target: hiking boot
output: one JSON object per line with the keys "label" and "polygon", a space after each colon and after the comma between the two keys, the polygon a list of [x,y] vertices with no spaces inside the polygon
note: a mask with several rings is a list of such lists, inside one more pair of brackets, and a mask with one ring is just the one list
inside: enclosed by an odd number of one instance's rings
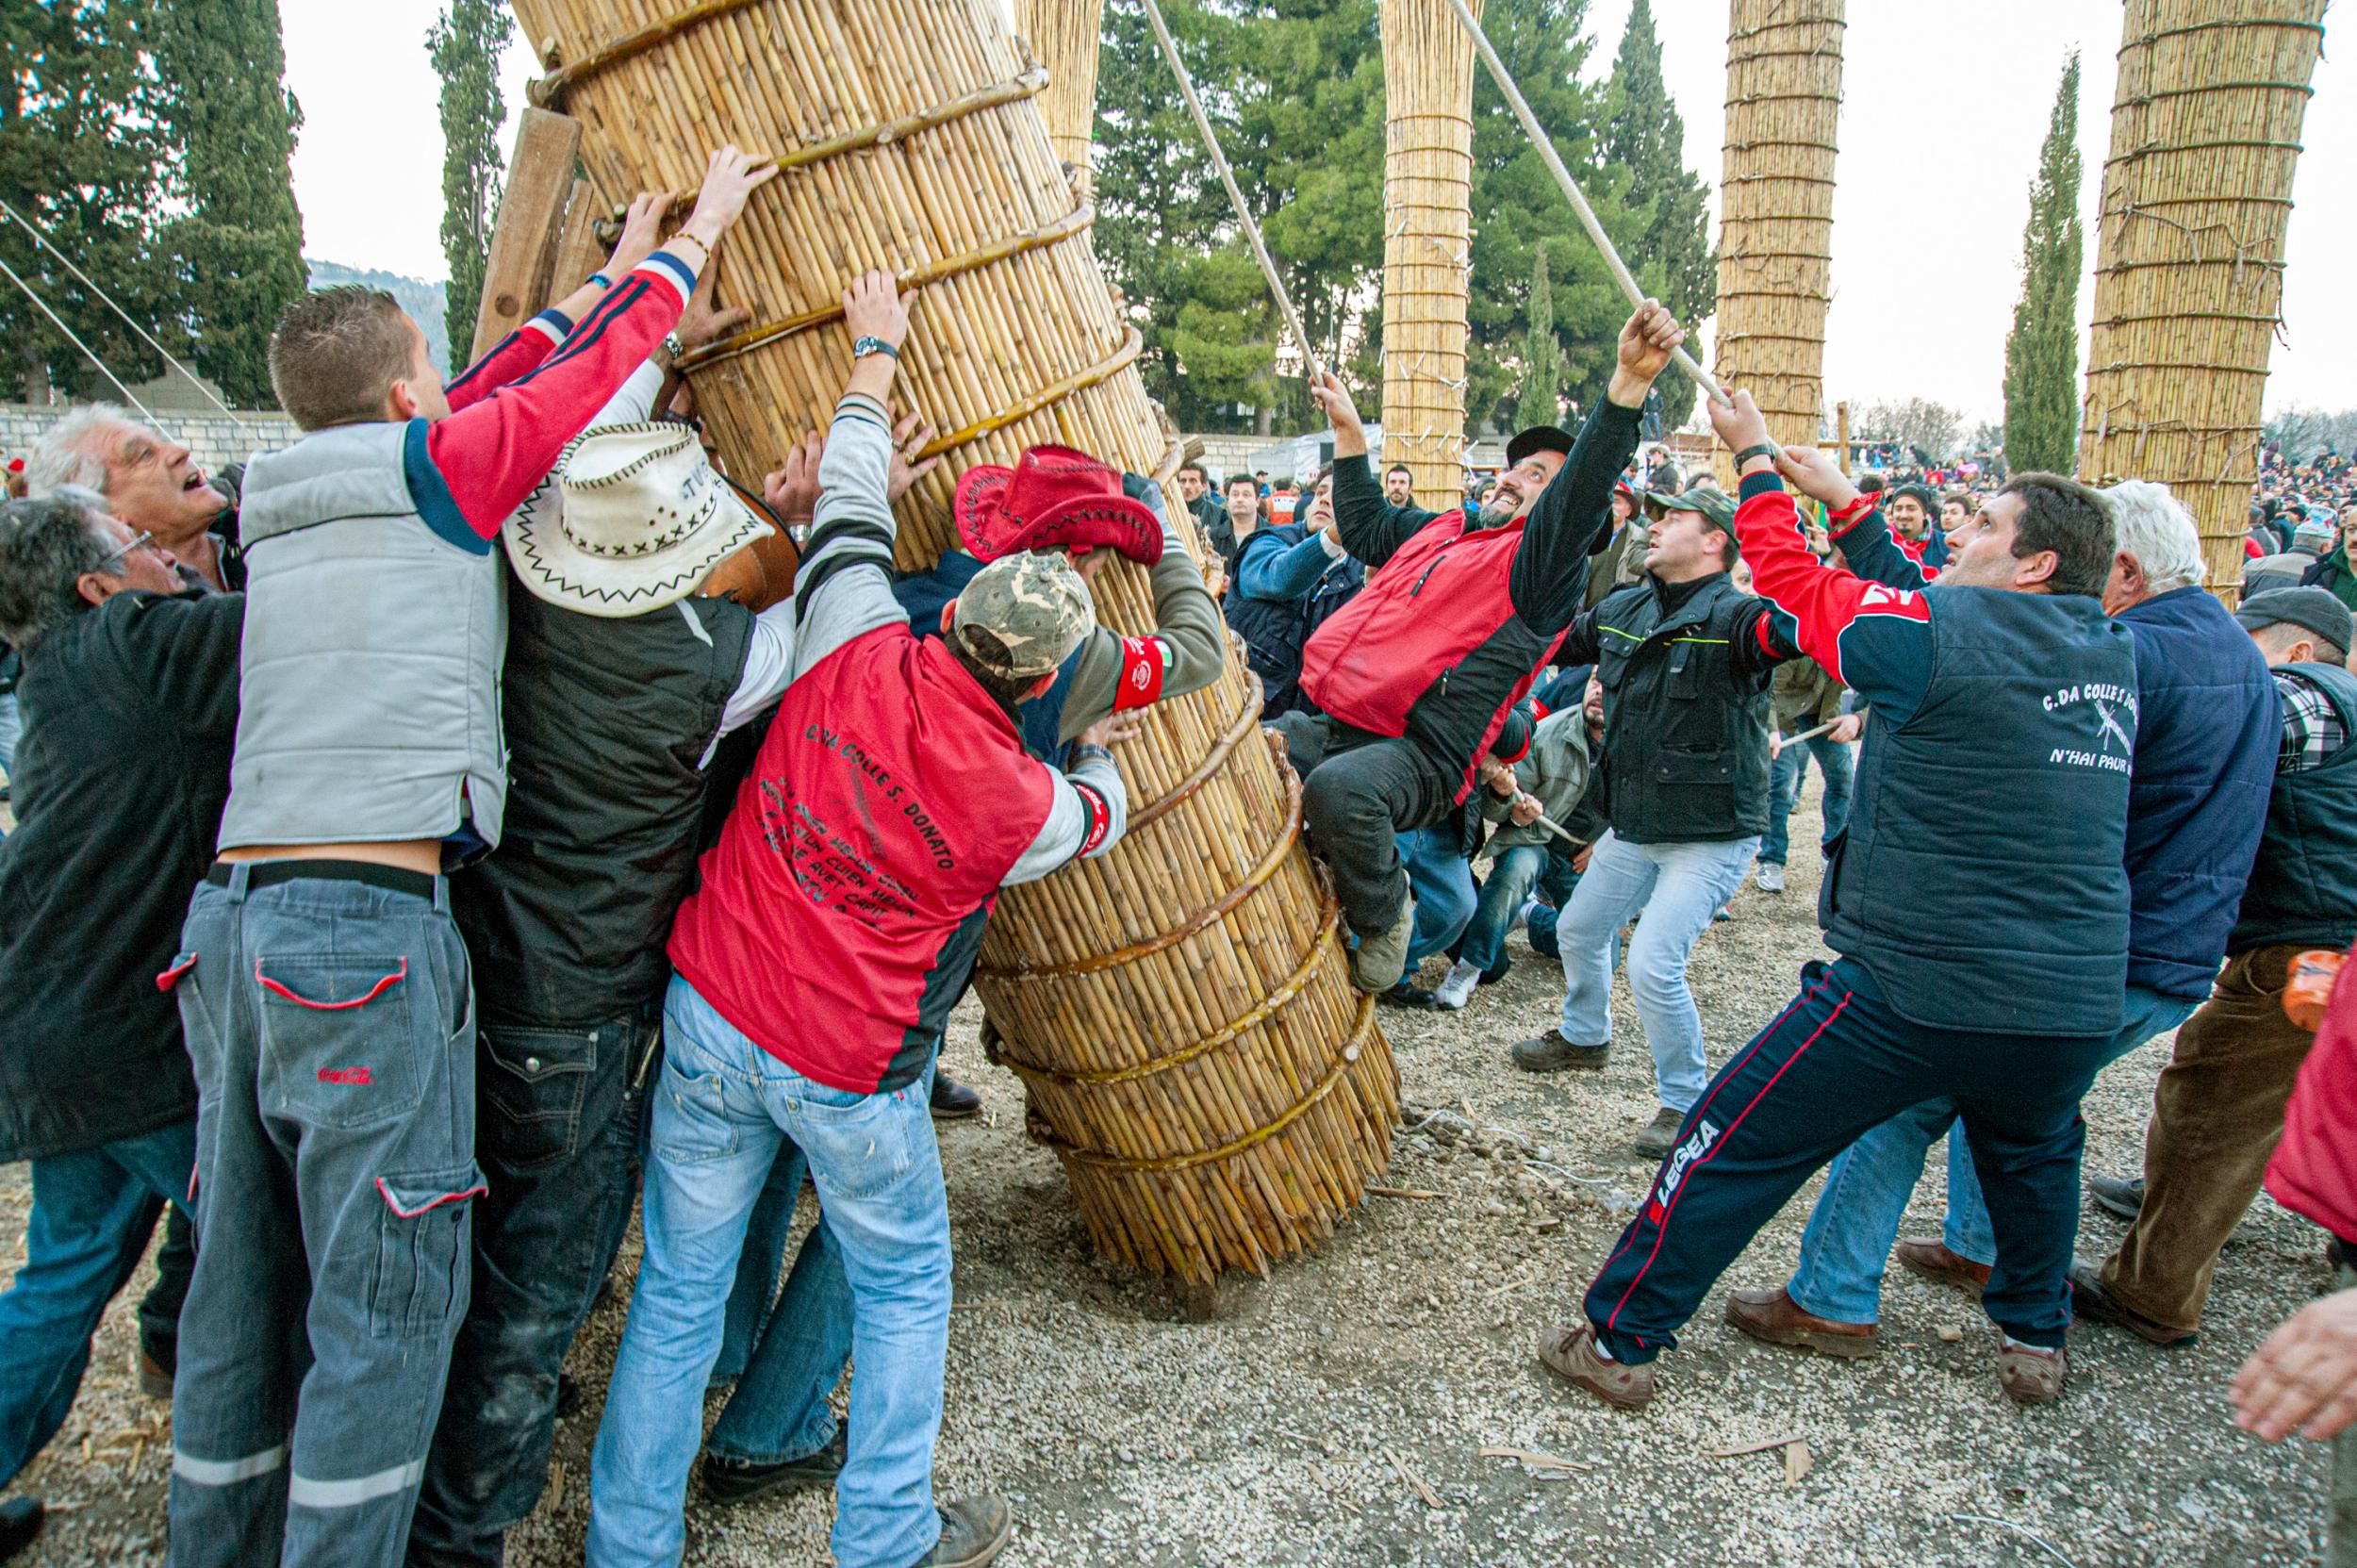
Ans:
{"label": "hiking boot", "polygon": [[1412,893],[1404,897],[1398,916],[1391,927],[1378,933],[1354,933],[1358,939],[1350,956],[1351,979],[1357,989],[1378,996],[1400,983],[1405,971],[1407,953],[1412,937],[1415,905]]}
{"label": "hiking boot", "polygon": [[1786,889],[1786,868],[1782,864],[1762,861],[1757,867],[1755,880],[1759,889],[1768,893],[1783,893]]}
{"label": "hiking boot", "polygon": [[706,1497],[717,1505],[739,1505],[790,1491],[832,1486],[845,1466],[848,1450],[847,1425],[839,1423],[829,1444],[815,1453],[793,1460],[764,1463],[732,1461],[706,1451],[700,1466]]}
{"label": "hiking boot", "polygon": [[1610,1045],[1583,1046],[1569,1041],[1556,1029],[1543,1034],[1518,1042],[1510,1048],[1509,1055],[1516,1067],[1532,1072],[1550,1072],[1573,1068],[1600,1071],[1609,1058]]}
{"label": "hiking boot", "polygon": [[2069,1272],[2072,1309],[2076,1318],[2119,1328],[2158,1347],[2178,1348],[2192,1345],[2199,1338],[2198,1331],[2173,1329],[2154,1322],[2127,1307],[2104,1288],[2099,1268],[2075,1260]]}
{"label": "hiking boot", "polygon": [[20,1497],[0,1505],[0,1564],[11,1560],[31,1544],[41,1532],[45,1514],[44,1503],[39,1498]]}
{"label": "hiking boot", "polygon": [[935,1547],[911,1568],[980,1568],[996,1558],[1012,1538],[1013,1520],[1008,1505],[997,1495],[986,1494],[936,1506],[944,1528]]}
{"label": "hiking boot", "polygon": [[1403,979],[1389,989],[1377,994],[1376,999],[1378,1005],[1414,1011],[1419,1010],[1431,1010],[1437,1006],[1434,993],[1418,988],[1410,980]]}
{"label": "hiking boot", "polygon": [[144,1396],[170,1401],[173,1395],[174,1372],[142,1346],[137,1353],[135,1369],[139,1390]]}
{"label": "hiking boot", "polygon": [[1657,1161],[1667,1156],[1675,1144],[1677,1131],[1684,1118],[1684,1113],[1662,1106],[1649,1125],[1638,1133],[1633,1143],[1634,1150],[1642,1158]]}
{"label": "hiking boot", "polygon": [[2139,1176],[2132,1179],[2102,1177],[2090,1178],[2087,1184],[2090,1197],[2101,1208],[2119,1218],[2132,1222],[2138,1218],[2146,1189],[2145,1180]]}
{"label": "hiking boot", "polygon": [[936,1121],[950,1121],[969,1118],[980,1114],[983,1108],[983,1098],[978,1091],[952,1079],[936,1069],[931,1092],[929,1106],[931,1117]]}
{"label": "hiking boot", "polygon": [[2068,1375],[2068,1354],[2062,1347],[2049,1349],[2008,1342],[2002,1346],[1998,1363],[1999,1381],[2005,1395],[2018,1405],[2031,1406],[2055,1402],[2061,1395]]}
{"label": "hiking boot", "polygon": [[1464,1007],[1482,978],[1482,970],[1461,960],[1455,964],[1447,975],[1432,994],[1433,1003],[1440,1008],[1457,1010]]}
{"label": "hiking boot", "polygon": [[1840,1359],[1864,1359],[1878,1354],[1878,1326],[1839,1323],[1809,1313],[1793,1301],[1786,1288],[1768,1290],[1737,1290],[1729,1294],[1723,1311],[1723,1320],[1751,1337],[1772,1345],[1800,1348]]}
{"label": "hiking boot", "polygon": [[1954,1252],[1937,1239],[1913,1238],[1899,1241],[1893,1251],[1902,1266],[1922,1278],[1955,1288],[1975,1300],[1980,1299],[1992,1269]]}
{"label": "hiking boot", "polygon": [[1601,1357],[1593,1343],[1593,1327],[1583,1321],[1571,1327],[1551,1329],[1542,1335],[1539,1347],[1539,1360],[1546,1370],[1617,1410],[1640,1411],[1653,1397],[1655,1379],[1652,1365],[1628,1365]]}

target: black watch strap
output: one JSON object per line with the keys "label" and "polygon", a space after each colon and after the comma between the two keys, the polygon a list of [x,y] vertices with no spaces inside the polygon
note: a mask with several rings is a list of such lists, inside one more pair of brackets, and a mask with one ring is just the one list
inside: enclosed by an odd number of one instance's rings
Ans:
{"label": "black watch strap", "polygon": [[1780,448],[1772,442],[1763,442],[1748,447],[1736,454],[1735,467],[1739,470],[1754,457],[1766,456],[1772,460],[1780,456]]}

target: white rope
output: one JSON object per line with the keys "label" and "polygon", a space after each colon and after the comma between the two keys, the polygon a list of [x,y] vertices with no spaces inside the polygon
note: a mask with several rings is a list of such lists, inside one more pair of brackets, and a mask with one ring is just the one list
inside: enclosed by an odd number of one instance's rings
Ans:
{"label": "white rope", "polygon": [[0,260],[0,273],[5,273],[50,321],[115,387],[120,393],[152,423],[157,422],[156,417],[107,367],[5,260]]}
{"label": "white rope", "polygon": [[22,226],[120,317],[170,365],[183,373],[202,393],[242,429],[250,431],[254,428],[245,421],[190,369],[175,358],[134,318],[88,275],[35,225],[1,200],[0,212]]}

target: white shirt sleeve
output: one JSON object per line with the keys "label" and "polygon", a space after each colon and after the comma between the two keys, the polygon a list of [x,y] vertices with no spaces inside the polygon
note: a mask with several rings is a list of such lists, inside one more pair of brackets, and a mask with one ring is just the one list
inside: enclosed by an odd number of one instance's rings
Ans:
{"label": "white shirt sleeve", "polygon": [[793,602],[790,597],[761,612],[755,619],[740,682],[725,705],[719,734],[725,734],[742,726],[779,700],[793,672],[795,618]]}

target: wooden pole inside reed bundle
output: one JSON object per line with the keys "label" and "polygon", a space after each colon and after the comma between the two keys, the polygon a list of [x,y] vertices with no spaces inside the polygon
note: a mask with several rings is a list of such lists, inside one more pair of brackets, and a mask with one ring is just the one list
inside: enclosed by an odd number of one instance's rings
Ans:
{"label": "wooden pole inside reed bundle", "polygon": [[[1778,443],[1815,446],[1821,425],[1823,340],[1831,294],[1830,252],[1838,120],[1841,90],[1844,0],[1731,0],[1713,371],[1722,388],[1751,390]],[[1732,453],[1714,447],[1714,464],[1722,486],[1733,490]]]}
{"label": "wooden pole inside reed bundle", "polygon": [[1055,154],[1080,174],[1085,190],[1096,104],[1102,0],[1013,0],[1015,27],[1028,42],[1033,56],[1049,72],[1049,84],[1041,103],[1041,110]]}
{"label": "wooden pole inside reed bundle", "polygon": [[2127,0],[2099,230],[2096,289],[2079,456],[2080,477],[2096,484],[2132,477],[2167,483],[2194,514],[2213,588],[2232,603],[2240,579],[2248,505],[2255,480],[2262,401],[2280,310],[2291,192],[2313,73],[2320,53],[2326,0]]}
{"label": "wooden pole inside reed bundle", "polygon": [[[1119,314],[1041,112],[1045,74],[1026,68],[992,0],[516,0],[525,37],[547,46],[536,99],[580,120],[585,165],[608,207],[639,190],[692,187],[711,147],[729,141],[778,157],[783,173],[754,197],[718,256],[717,303],[750,306],[754,324],[682,360],[699,407],[733,472],[757,475],[831,413],[852,362],[837,301],[849,279],[873,267],[921,282],[899,367],[899,397],[936,426],[944,463],[897,507],[899,563],[922,569],[956,540],[948,506],[956,476],[976,463],[1014,464],[1028,446],[1056,441],[1149,474],[1173,454],[1134,367],[1139,340]],[[1130,832],[1109,854],[1004,893],[988,926],[976,979],[1005,1063],[1026,1079],[1032,1133],[1059,1154],[1096,1244],[1111,1257],[1201,1281],[1227,1268],[1261,1269],[1327,1236],[1387,1162],[1399,1107],[1396,1069],[1366,999],[1351,987],[1329,892],[1300,842],[1297,784],[1259,732],[1260,690],[1235,644],[1212,685],[1146,710],[1146,734],[1117,755],[1130,797]],[[1150,629],[1154,617],[1144,571],[1116,560],[1093,585],[1099,619],[1126,633]]]}
{"label": "wooden pole inside reed bundle", "polygon": [[1471,226],[1473,44],[1445,0],[1384,0],[1379,11],[1388,121],[1384,190],[1385,257],[1382,303],[1384,467],[1403,463],[1410,470],[1417,503],[1442,511],[1458,504],[1463,489]]}

